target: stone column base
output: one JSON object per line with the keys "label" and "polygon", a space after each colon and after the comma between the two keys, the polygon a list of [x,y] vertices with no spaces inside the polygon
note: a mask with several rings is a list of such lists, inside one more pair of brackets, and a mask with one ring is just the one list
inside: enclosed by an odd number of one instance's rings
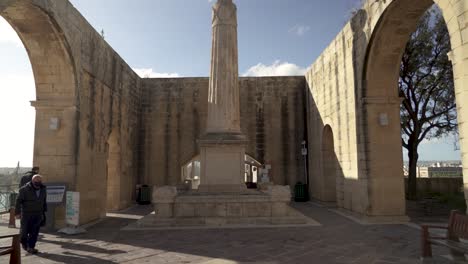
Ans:
{"label": "stone column base", "polygon": [[245,145],[247,142],[242,134],[228,133],[212,133],[206,135],[198,141],[200,147],[201,153],[200,157],[201,167],[200,183],[199,190],[202,192],[228,192],[226,193],[240,192],[247,189],[244,182],[245,170]]}
{"label": "stone column base", "polygon": [[[155,215],[149,216],[139,222],[140,227],[159,227],[164,226],[171,227],[184,226],[223,226],[246,225],[281,225],[296,224],[294,225],[311,224],[310,219],[305,216],[290,206],[291,194],[289,186],[269,186],[267,191],[255,191],[232,193],[210,193],[194,192],[180,193],[173,197],[175,187],[166,187],[154,188],[153,198],[153,202],[155,209]],[[165,198],[161,197],[162,194]]]}

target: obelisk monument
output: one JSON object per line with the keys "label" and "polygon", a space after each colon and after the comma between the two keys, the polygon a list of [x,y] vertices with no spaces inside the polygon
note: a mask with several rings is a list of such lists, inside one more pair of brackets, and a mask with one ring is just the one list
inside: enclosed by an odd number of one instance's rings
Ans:
{"label": "obelisk monument", "polygon": [[148,226],[167,227],[172,228],[182,226],[213,226],[266,225],[277,226],[281,224],[309,224],[308,218],[290,207],[291,191],[289,186],[282,186],[270,185],[262,189],[247,189],[244,182],[245,168],[245,148],[247,141],[241,132],[240,119],[237,38],[237,9],[231,0],[218,0],[213,8],[212,25],[212,38],[211,71],[209,83],[207,123],[206,131],[203,136],[199,139],[201,168],[200,183],[198,190],[178,190],[176,186],[154,186],[153,191],[153,201],[155,213],[138,220],[137,226],[143,227]]}
{"label": "obelisk monument", "polygon": [[212,37],[211,68],[209,84],[207,125],[206,132],[199,141],[201,152],[201,183],[198,191],[205,192],[239,192],[245,189],[244,177],[245,169],[245,136],[241,134],[240,119],[238,64],[237,23],[237,9],[232,0],[218,0],[213,7],[212,24]]}

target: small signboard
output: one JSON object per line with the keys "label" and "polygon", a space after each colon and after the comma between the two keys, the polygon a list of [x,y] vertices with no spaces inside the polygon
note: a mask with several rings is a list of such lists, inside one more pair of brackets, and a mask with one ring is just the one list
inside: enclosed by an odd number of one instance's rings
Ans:
{"label": "small signboard", "polygon": [[58,204],[63,202],[64,192],[65,194],[66,186],[64,185],[47,185],[46,187],[47,197],[47,201],[45,201],[49,204]]}
{"label": "small signboard", "polygon": [[77,226],[79,223],[79,200],[80,196],[79,192],[73,192],[67,191],[66,194],[66,223],[70,225]]}

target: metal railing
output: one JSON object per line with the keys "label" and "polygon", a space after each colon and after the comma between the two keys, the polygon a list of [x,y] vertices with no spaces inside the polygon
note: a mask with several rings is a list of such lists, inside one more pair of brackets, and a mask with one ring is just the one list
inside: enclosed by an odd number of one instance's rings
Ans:
{"label": "metal railing", "polygon": [[7,185],[9,186],[4,185],[0,185],[0,214],[10,213],[9,212],[10,208],[14,206],[16,201],[17,193],[16,191],[15,193],[15,187],[13,186]]}

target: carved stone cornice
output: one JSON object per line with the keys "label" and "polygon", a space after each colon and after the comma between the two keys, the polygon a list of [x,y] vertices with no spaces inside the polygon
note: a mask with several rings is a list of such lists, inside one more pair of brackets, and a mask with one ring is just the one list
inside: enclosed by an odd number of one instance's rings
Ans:
{"label": "carved stone cornice", "polygon": [[218,0],[218,2],[213,6],[213,10],[212,25],[214,27],[220,25],[226,25],[237,26],[237,9],[235,5],[233,4],[232,0]]}
{"label": "carved stone cornice", "polygon": [[76,105],[73,99],[67,98],[64,98],[60,99],[47,99],[34,101],[30,101],[31,105],[37,109],[43,109],[47,108],[56,109],[63,109],[76,107]]}

